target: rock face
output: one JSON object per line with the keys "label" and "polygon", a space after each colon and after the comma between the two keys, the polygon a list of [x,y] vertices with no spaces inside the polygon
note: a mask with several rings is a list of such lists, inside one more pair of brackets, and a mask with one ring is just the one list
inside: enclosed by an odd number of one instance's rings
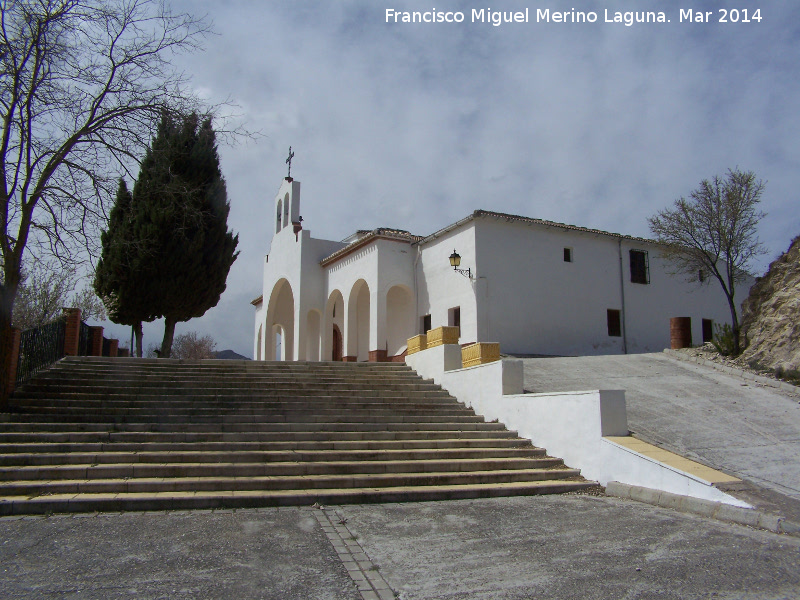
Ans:
{"label": "rock face", "polygon": [[800,370],[800,237],[796,237],[785,254],[771,264],[767,273],[762,277],[757,279],[742,307],[742,334],[747,346],[741,358],[749,363],[756,362],[759,366],[788,372]]}

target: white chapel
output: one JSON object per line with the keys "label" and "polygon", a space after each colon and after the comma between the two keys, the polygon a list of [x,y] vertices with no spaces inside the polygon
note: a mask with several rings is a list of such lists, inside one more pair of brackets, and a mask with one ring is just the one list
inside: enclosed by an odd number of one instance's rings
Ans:
{"label": "white chapel", "polygon": [[[286,176],[275,198],[270,253],[265,257],[262,295],[255,299],[254,359],[258,360],[359,361],[403,361],[408,338],[443,325],[460,327],[460,344],[499,342],[502,353],[516,355],[583,355],[655,352],[670,346],[670,317],[691,317],[691,337],[696,344],[711,339],[713,323],[729,323],[731,313],[717,282],[706,282],[701,272],[695,281],[669,274],[658,244],[651,240],[481,209],[425,237],[396,229],[383,228],[356,232],[341,242],[314,238],[304,226],[300,211],[300,182]],[[749,285],[737,290],[737,298],[745,298]]]}

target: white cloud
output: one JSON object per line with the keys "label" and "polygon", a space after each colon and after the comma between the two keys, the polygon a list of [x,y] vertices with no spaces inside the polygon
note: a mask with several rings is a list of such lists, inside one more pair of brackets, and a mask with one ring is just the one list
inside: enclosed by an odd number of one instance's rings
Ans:
{"label": "white cloud", "polygon": [[[284,160],[290,144],[296,152],[292,173],[303,183],[302,210],[305,225],[317,237],[340,239],[358,228],[394,226],[425,235],[481,207],[647,236],[646,217],[693,189],[701,180],[736,166],[754,170],[768,182],[763,208],[769,212],[760,233],[771,253],[758,266],[760,270],[800,232],[796,193],[800,186],[798,162],[800,75],[797,26],[800,8],[775,0],[760,1],[761,24],[679,24],[671,2],[635,2],[636,10],[668,10],[673,22],[665,25],[539,24],[386,25],[383,20],[385,4],[373,2],[252,1],[216,2],[172,2],[173,8],[211,16],[218,34],[207,39],[207,52],[182,59],[197,88],[218,101],[231,97],[250,128],[264,133],[259,141],[220,150],[231,203],[230,227],[239,233],[241,254],[234,265],[220,305],[202,318],[178,327],[212,334],[221,345],[249,355],[252,347],[252,298],[260,294],[262,260],[271,234],[267,224],[273,196],[285,172]],[[396,9],[472,10],[481,3],[395,2]],[[609,2],[551,3],[553,9],[598,10],[630,10],[630,3]],[[503,10],[537,7],[535,3],[503,2]],[[716,3],[698,2],[694,9],[716,11]]]}

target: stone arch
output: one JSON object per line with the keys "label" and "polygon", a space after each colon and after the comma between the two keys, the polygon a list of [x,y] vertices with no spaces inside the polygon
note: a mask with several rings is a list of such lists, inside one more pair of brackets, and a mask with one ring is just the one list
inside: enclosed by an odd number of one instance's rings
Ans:
{"label": "stone arch", "polygon": [[332,331],[332,347],[331,360],[336,361],[342,361],[343,357],[343,337],[340,329],[337,324],[333,324]]}
{"label": "stone arch", "polygon": [[345,311],[344,297],[338,289],[334,289],[331,293],[326,303],[324,319],[325,324],[323,334],[323,360],[341,360],[344,353],[343,348],[339,348],[339,356],[337,359],[334,352],[335,349],[333,332],[337,329],[340,337],[339,341],[342,342],[343,338],[342,334],[345,329],[344,323]]}
{"label": "stone arch", "polygon": [[272,360],[282,361],[286,361],[286,347],[283,342],[284,340],[284,329],[278,324],[272,326],[272,343],[268,349],[272,351]]}
{"label": "stone arch", "polygon": [[415,334],[415,313],[413,305],[413,293],[406,285],[394,285],[388,291],[386,297],[386,345],[387,357],[391,357],[402,353],[406,346],[408,338]]}
{"label": "stone arch", "polygon": [[[291,284],[283,277],[274,286],[269,299],[266,322],[269,335],[265,347],[265,360],[293,360],[294,344],[294,297]],[[280,335],[282,358],[276,355],[277,335]]]}
{"label": "stone arch", "polygon": [[308,312],[306,322],[306,332],[305,359],[308,361],[320,361],[321,331],[321,313],[317,310],[313,309]]}
{"label": "stone arch", "polygon": [[360,279],[353,285],[348,299],[346,333],[345,343],[348,360],[363,361],[369,360],[370,322],[370,291],[367,283],[364,279]]}

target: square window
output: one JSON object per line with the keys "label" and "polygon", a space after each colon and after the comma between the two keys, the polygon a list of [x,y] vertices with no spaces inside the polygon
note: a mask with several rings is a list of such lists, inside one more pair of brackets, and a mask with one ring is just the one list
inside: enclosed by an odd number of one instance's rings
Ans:
{"label": "square window", "polygon": [[607,311],[607,321],[608,335],[614,337],[621,337],[621,310],[609,309]]}
{"label": "square window", "polygon": [[564,262],[573,262],[573,255],[572,248],[565,247],[563,250],[563,258]]}
{"label": "square window", "polygon": [[630,265],[631,283],[648,284],[649,282],[649,268],[648,255],[647,251],[639,250],[630,250]]}

